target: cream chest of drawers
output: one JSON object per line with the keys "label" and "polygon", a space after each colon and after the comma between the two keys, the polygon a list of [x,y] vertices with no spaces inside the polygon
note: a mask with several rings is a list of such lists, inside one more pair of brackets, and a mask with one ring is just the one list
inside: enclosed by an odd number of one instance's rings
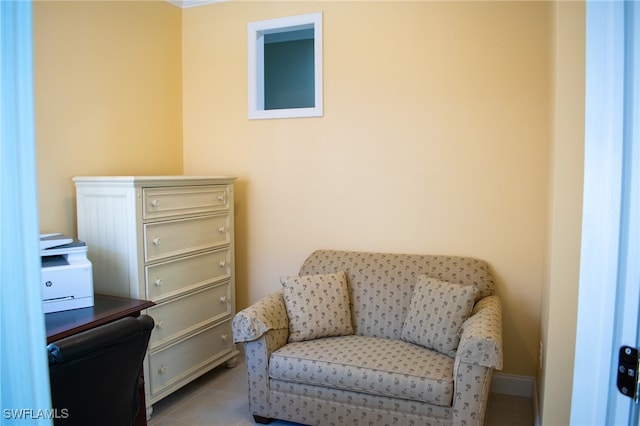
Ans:
{"label": "cream chest of drawers", "polygon": [[144,366],[146,401],[148,415],[153,404],[204,373],[223,363],[233,365],[238,354],[232,339],[231,320],[235,312],[233,177],[154,176],[120,177],[77,177],[73,179],[76,185],[78,238],[86,242],[94,273],[94,289],[96,293],[150,300],[157,304],[145,312],[154,318],[156,326],[152,334]]}

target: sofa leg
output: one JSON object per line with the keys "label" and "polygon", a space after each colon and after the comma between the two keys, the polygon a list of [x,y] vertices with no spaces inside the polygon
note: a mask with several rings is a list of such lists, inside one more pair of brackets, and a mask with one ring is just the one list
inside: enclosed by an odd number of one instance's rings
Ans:
{"label": "sofa leg", "polygon": [[254,421],[259,424],[270,424],[273,419],[260,416],[256,415],[253,415]]}

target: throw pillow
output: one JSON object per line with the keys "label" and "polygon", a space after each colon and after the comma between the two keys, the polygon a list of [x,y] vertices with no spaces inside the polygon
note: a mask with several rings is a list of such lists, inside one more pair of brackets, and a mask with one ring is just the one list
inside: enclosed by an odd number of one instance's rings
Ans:
{"label": "throw pillow", "polygon": [[471,314],[478,289],[474,286],[447,282],[432,278],[425,275],[420,275],[417,280],[407,316],[403,328],[401,336],[402,340],[417,344],[437,351],[451,357],[455,356],[459,342],[462,324]]}
{"label": "throw pillow", "polygon": [[289,320],[289,342],[303,341],[323,337],[349,335],[353,333],[346,274],[342,271],[338,273],[282,277],[281,282],[283,286],[284,300]]}

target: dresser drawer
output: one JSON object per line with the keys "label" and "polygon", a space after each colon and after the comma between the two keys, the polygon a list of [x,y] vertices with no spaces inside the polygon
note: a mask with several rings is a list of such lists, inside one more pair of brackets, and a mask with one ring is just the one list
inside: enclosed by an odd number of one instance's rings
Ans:
{"label": "dresser drawer", "polygon": [[189,187],[149,188],[143,189],[143,218],[147,219],[162,218],[170,216],[200,214],[229,209],[228,200],[227,186],[194,186]]}
{"label": "dresser drawer", "polygon": [[166,298],[174,296],[179,293],[200,287],[204,285],[231,277],[230,248],[225,248],[152,265],[145,268],[145,276],[147,288],[147,299],[158,303]]}
{"label": "dresser drawer", "polygon": [[230,320],[204,330],[183,341],[148,356],[149,364],[149,377],[144,378],[150,382],[151,397],[176,383],[187,378],[198,370],[205,367],[233,349]]}
{"label": "dresser drawer", "polygon": [[151,336],[148,349],[152,350],[157,347],[190,332],[209,321],[214,320],[231,313],[231,306],[229,282],[214,285],[155,306],[148,309],[148,314],[154,318],[156,324]]}
{"label": "dresser drawer", "polygon": [[145,262],[155,261],[200,250],[212,249],[230,242],[231,238],[229,223],[229,215],[222,214],[198,217],[180,220],[157,222],[144,225],[144,236]]}

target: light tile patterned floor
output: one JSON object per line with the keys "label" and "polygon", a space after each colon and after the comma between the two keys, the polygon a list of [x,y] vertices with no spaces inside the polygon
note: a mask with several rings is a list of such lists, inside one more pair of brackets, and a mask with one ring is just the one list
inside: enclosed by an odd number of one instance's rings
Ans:
{"label": "light tile patterned floor", "polygon": [[[256,425],[248,411],[246,369],[244,362],[239,362],[236,367],[229,369],[222,367],[216,369],[200,378],[159,402],[154,407],[154,412],[148,426],[251,426]],[[491,394],[489,402],[486,426],[530,426],[534,424],[532,399],[498,394]],[[273,421],[270,426],[297,426],[292,423],[281,421]]]}

